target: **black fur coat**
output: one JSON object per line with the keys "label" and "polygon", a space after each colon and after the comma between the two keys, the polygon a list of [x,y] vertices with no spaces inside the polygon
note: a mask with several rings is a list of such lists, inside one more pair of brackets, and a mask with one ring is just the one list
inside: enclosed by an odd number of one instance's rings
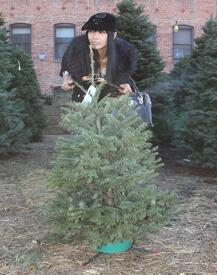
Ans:
{"label": "black fur coat", "polygon": [[[90,83],[84,83],[81,77],[89,75],[91,71],[88,44],[89,46],[88,40],[86,35],[82,35],[74,38],[67,49],[63,57],[61,65],[60,75],[61,77],[64,71],[68,71],[74,80],[80,83],[86,90],[90,85]],[[117,85],[125,83],[130,83],[130,77],[136,68],[136,52],[134,46],[119,37],[114,40],[115,44],[116,62],[116,68],[114,72],[114,79],[113,84]],[[72,100],[81,102],[83,100],[84,94],[82,90],[77,87],[76,86],[73,90]],[[107,86],[101,93],[100,96],[101,98],[109,93],[116,97],[117,94],[117,88],[115,92],[113,87],[109,90]]]}

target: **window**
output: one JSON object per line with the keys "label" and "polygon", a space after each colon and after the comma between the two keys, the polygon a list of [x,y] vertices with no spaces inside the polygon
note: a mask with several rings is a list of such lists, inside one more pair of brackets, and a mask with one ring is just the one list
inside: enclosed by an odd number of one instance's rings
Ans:
{"label": "window", "polygon": [[179,25],[179,30],[176,32],[173,31],[173,60],[178,60],[187,56],[191,54],[193,45],[193,27],[184,25]]}
{"label": "window", "polygon": [[71,24],[59,24],[55,25],[55,59],[60,59],[62,58],[64,53],[72,39],[75,35],[75,26]]}
{"label": "window", "polygon": [[22,47],[25,51],[31,55],[31,25],[27,24],[14,24],[10,26],[11,30],[11,42],[14,47],[18,46]]}

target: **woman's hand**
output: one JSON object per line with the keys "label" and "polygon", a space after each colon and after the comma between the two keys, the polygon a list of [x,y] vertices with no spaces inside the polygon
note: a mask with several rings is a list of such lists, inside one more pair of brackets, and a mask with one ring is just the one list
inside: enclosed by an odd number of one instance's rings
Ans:
{"label": "woman's hand", "polygon": [[61,87],[63,90],[67,91],[72,90],[75,86],[73,79],[72,80],[71,76],[67,75],[65,76],[63,76],[63,83]]}
{"label": "woman's hand", "polygon": [[129,84],[127,83],[123,83],[125,84],[120,84],[119,89],[118,89],[121,94],[126,94],[130,95],[132,92],[132,90]]}

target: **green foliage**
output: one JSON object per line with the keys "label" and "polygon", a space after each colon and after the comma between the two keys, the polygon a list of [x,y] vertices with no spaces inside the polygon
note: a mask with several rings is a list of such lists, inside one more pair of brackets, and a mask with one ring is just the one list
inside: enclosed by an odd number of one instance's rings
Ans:
{"label": "green foliage", "polygon": [[204,33],[201,37],[196,39],[196,46],[192,53],[188,63],[182,74],[184,77],[180,92],[184,86],[183,92],[184,98],[180,105],[178,118],[180,118],[175,129],[175,143],[180,149],[185,149],[189,156],[189,157],[198,162],[204,167],[209,168],[217,168],[217,147],[216,143],[217,131],[217,80],[217,20],[212,19],[208,21],[203,29]]}
{"label": "green foliage", "polygon": [[156,85],[154,85],[148,89],[148,92],[151,96],[153,104],[153,116],[154,128],[153,127],[154,140],[153,141],[158,144],[171,145],[174,143],[175,134],[176,130],[180,128],[183,121],[181,118],[183,110],[187,95],[188,83],[190,83],[194,72],[192,67],[190,64],[190,57],[184,58],[175,64],[174,68],[169,75],[164,74]]}
{"label": "green foliage", "polygon": [[0,77],[0,154],[5,154],[11,152],[16,152],[23,148],[24,144],[27,142],[29,134],[28,130],[25,130],[24,124],[25,114],[23,113],[24,109],[23,103],[18,99],[16,99],[16,91],[9,89],[13,76],[10,72],[12,66],[11,61],[11,49],[10,45],[6,41],[6,32],[2,27],[4,22],[2,18],[0,21]]}
{"label": "green foliage", "polygon": [[12,76],[9,72],[9,70],[11,67],[11,60],[10,62],[11,55],[10,50],[11,48],[6,41],[7,39],[7,34],[4,28],[3,29],[4,22],[3,18],[0,17],[0,61],[1,59],[0,66],[0,88],[6,90],[9,86]]}
{"label": "green foliage", "polygon": [[154,127],[153,128],[153,140],[154,144],[170,144],[173,138],[173,125],[175,117],[174,106],[174,99],[175,95],[173,91],[174,87],[169,77],[165,75],[157,84],[148,89],[147,91],[150,95],[152,99],[152,107]]}
{"label": "green foliage", "polygon": [[[25,127],[31,132],[30,139],[33,140],[39,140],[42,135],[42,131],[45,126],[45,118],[42,111],[42,105],[40,99],[40,90],[33,64],[31,57],[22,49],[17,47],[12,50],[11,61],[13,65],[10,71],[14,77],[13,78],[9,89],[16,89],[16,98],[22,101],[24,106],[24,111],[27,115],[24,120]],[[21,70],[18,70],[18,60],[21,66]]]}
{"label": "green foliage", "polygon": [[6,43],[7,43],[7,38],[8,40],[7,33],[7,32],[5,28],[4,27],[5,22],[3,17],[2,16],[1,12],[0,15],[0,41],[2,41]]}
{"label": "green foliage", "polygon": [[117,4],[118,11],[119,31],[119,36],[125,39],[136,47],[138,56],[138,69],[133,77],[137,82],[139,88],[144,89],[148,87],[157,82],[158,79],[164,66],[161,60],[159,53],[156,48],[155,44],[150,39],[151,35],[155,34],[155,28],[153,24],[149,21],[148,17],[144,15],[144,11],[142,6],[138,4],[131,0],[124,0]]}
{"label": "green foliage", "polygon": [[[56,149],[56,154],[51,175],[49,181],[50,185],[57,188],[56,198],[50,206],[49,215],[50,220],[65,237],[75,234],[79,238],[88,240],[91,245],[95,246],[115,241],[138,238],[156,228],[165,221],[171,206],[174,202],[174,195],[166,192],[161,192],[149,187],[151,179],[155,177],[157,168],[162,165],[155,150],[150,143],[151,133],[129,105],[129,99],[126,95],[119,98],[105,98],[99,102],[95,98],[93,102],[86,107],[79,103],[72,103],[72,107],[66,109],[62,121],[63,125],[71,135],[59,138]],[[98,94],[103,86],[99,86],[97,92]]]}
{"label": "green foliage", "polygon": [[174,97],[174,102],[177,114],[178,115],[183,111],[183,107],[186,101],[186,99],[188,92],[188,84],[192,82],[193,80],[194,74],[197,72],[196,67],[192,66],[191,61],[191,55],[189,58],[189,56],[182,59],[178,62],[175,65],[173,69],[170,74],[170,80]]}
{"label": "green foliage", "polygon": [[0,154],[13,153],[17,152],[23,149],[25,144],[28,142],[29,132],[25,129],[23,120],[25,117],[22,112],[23,112],[23,105],[21,101],[14,100],[14,93],[10,92],[10,93],[4,91],[0,89],[0,146]]}

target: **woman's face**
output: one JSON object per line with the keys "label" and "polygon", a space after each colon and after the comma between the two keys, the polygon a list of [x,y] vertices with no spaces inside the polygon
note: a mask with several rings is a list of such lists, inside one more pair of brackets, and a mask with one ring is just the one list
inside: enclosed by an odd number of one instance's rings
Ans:
{"label": "woman's face", "polygon": [[95,31],[91,30],[93,31],[88,31],[88,39],[93,49],[98,50],[102,49],[106,47],[107,47],[107,43],[108,33],[105,31]]}

